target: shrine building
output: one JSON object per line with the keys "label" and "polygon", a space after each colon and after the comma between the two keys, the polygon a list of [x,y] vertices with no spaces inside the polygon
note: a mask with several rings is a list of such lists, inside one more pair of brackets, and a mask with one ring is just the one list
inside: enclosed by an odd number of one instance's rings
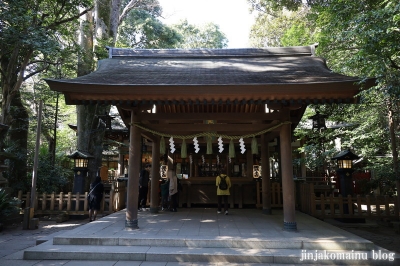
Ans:
{"label": "shrine building", "polygon": [[[202,203],[216,204],[216,192],[215,177],[221,172],[230,176],[232,183],[230,202],[231,208],[241,208],[246,205],[255,204],[255,178],[261,177],[262,211],[266,214],[271,213],[271,171],[270,156],[272,143],[276,144],[283,197],[283,228],[287,230],[297,230],[295,212],[295,187],[293,179],[292,151],[293,133],[309,104],[346,103],[357,103],[359,90],[374,86],[372,78],[362,83],[360,78],[347,76],[332,72],[326,65],[325,59],[315,56],[316,45],[296,47],[229,49],[136,49],[108,48],[110,58],[99,61],[97,70],[90,74],[72,79],[52,79],[46,80],[52,90],[64,93],[67,105],[91,105],[100,104],[116,106],[122,119],[129,130],[128,177],[126,219],[125,224],[127,228],[138,228],[138,200],[139,172],[142,167],[142,137],[151,143],[152,180],[162,179],[162,170],[173,169],[181,176],[184,189],[180,196],[180,206],[192,207]],[[158,212],[158,186],[152,186],[150,211]]]}

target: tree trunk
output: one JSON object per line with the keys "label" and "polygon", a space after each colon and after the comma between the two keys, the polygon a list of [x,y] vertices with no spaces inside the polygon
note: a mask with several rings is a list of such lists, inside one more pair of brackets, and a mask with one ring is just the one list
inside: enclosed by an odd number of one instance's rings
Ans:
{"label": "tree trunk", "polygon": [[9,151],[17,158],[9,160],[9,174],[8,178],[10,185],[14,190],[18,189],[19,190],[27,191],[28,187],[25,186],[28,184],[27,179],[27,144],[29,124],[29,115],[25,107],[22,102],[19,91],[16,91],[15,98],[14,96],[11,103],[11,107],[10,114],[12,116],[13,120],[10,126],[8,137],[9,141]]}
{"label": "tree trunk", "polygon": [[393,105],[390,99],[388,102],[388,117],[390,138],[391,142],[391,146],[393,161],[393,170],[396,175],[396,180],[397,200],[397,206],[400,207],[400,194],[399,196],[400,188],[400,182],[398,164],[398,154],[397,147],[396,134],[395,129],[397,128],[395,116],[393,109]]}

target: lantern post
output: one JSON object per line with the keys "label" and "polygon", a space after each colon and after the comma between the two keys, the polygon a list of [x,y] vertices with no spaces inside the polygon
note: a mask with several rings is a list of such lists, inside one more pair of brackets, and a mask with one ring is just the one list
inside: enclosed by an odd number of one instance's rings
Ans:
{"label": "lantern post", "polygon": [[80,151],[78,150],[73,153],[67,156],[70,158],[74,160],[74,178],[73,189],[72,193],[78,193],[83,194],[85,191],[85,178],[87,177],[88,171],[88,165],[89,159],[95,158],[93,156],[86,152]]}
{"label": "lantern post", "polygon": [[[354,192],[353,185],[352,174],[354,172],[353,165],[353,161],[360,158],[349,150],[351,149],[346,150],[342,151],[330,160],[337,160],[337,175],[340,180],[340,193],[343,197],[347,197],[349,195],[353,196]],[[349,214],[348,204],[344,204],[344,213]]]}

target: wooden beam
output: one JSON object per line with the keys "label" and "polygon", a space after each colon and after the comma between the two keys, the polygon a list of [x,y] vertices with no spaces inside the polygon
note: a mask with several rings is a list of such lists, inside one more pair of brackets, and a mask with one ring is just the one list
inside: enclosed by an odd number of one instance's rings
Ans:
{"label": "wooden beam", "polygon": [[218,120],[231,121],[238,121],[242,120],[247,121],[252,121],[275,120],[279,120],[283,117],[278,111],[273,113],[140,113],[137,115],[139,120],[166,120],[170,121],[193,120],[215,120],[220,121]]}
{"label": "wooden beam", "polygon": [[[221,134],[237,135],[252,134],[272,127],[276,124],[270,125],[272,124],[146,124],[145,127],[151,130],[166,134],[174,134],[184,135],[197,133],[204,132],[217,132]],[[275,131],[279,131],[279,128],[273,130]]]}

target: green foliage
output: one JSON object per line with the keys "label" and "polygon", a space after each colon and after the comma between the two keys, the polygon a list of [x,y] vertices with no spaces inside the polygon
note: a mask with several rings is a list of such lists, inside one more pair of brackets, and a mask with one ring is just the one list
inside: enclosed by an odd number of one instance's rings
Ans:
{"label": "green foliage", "polygon": [[[72,185],[73,175],[73,171],[69,167],[69,163],[70,159],[66,155],[65,153],[56,153],[56,162],[54,166],[50,160],[48,149],[46,146],[41,146],[40,149],[39,160],[36,184],[36,189],[38,193],[58,193],[65,190],[70,182]],[[32,173],[29,173],[27,177],[32,178]]]}
{"label": "green foliage", "polygon": [[0,188],[0,221],[4,221],[6,217],[19,212],[20,208],[16,205],[21,204],[19,199],[14,197],[10,197],[7,193],[3,188]]}
{"label": "green foliage", "polygon": [[[320,44],[321,44],[321,51],[327,58],[333,68],[342,72],[347,70],[351,73],[365,77],[382,77],[382,81],[386,81],[388,72],[398,78],[391,79],[398,80],[399,76],[400,54],[400,36],[399,32],[400,26],[400,21],[396,20],[396,17],[400,11],[400,3],[396,1],[383,0],[379,1],[334,1],[328,6],[319,8],[318,11],[320,13],[318,23],[322,29]],[[398,95],[398,85],[388,90]]]}
{"label": "green foliage", "polygon": [[313,33],[312,33],[310,28],[307,26],[305,21],[300,21],[300,22],[293,25],[284,33],[280,40],[281,46],[305,46],[314,43],[313,39]]}
{"label": "green foliage", "polygon": [[119,28],[119,34],[116,45],[118,47],[128,47],[148,49],[163,48],[172,48],[181,40],[176,31],[163,24],[151,13],[146,10],[138,9],[134,9],[129,14]]}
{"label": "green foliage", "polygon": [[179,33],[181,37],[181,41],[176,44],[174,48],[186,48],[184,49],[193,48],[208,48],[212,49],[219,48],[227,48],[228,41],[224,33],[220,31],[219,26],[213,23],[208,23],[200,26],[189,24],[186,19],[181,21],[177,24],[173,25],[173,29]]}
{"label": "green foliage", "polygon": [[396,175],[391,169],[390,171],[390,166],[376,166],[372,169],[374,176],[374,178],[370,180],[358,180],[356,181],[362,190],[363,194],[373,194],[375,190],[380,190],[377,192],[381,195],[386,195],[391,196],[395,195],[396,187]]}
{"label": "green foliage", "polygon": [[252,26],[250,34],[250,40],[251,46],[256,47],[292,46],[309,45],[314,43],[317,41],[318,31],[315,26],[315,22],[308,20],[309,9],[303,8],[296,11],[280,10],[276,10],[268,12],[259,12],[254,25]]}

